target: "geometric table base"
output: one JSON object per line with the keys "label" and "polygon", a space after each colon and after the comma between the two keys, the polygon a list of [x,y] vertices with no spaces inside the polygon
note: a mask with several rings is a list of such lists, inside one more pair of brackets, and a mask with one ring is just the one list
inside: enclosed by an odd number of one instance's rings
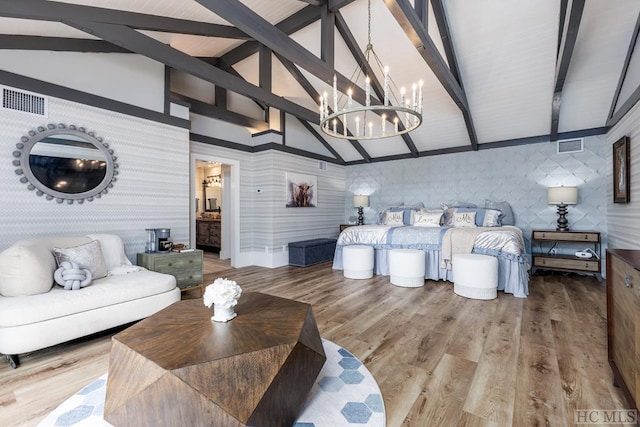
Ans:
{"label": "geometric table base", "polygon": [[227,323],[211,322],[212,310],[205,307],[200,299],[177,302],[113,337],[104,414],[105,420],[116,426],[174,426],[178,425],[201,426],[291,426],[295,420],[326,359],[321,340],[310,305],[259,293],[247,293],[242,295],[235,309],[239,316]]}

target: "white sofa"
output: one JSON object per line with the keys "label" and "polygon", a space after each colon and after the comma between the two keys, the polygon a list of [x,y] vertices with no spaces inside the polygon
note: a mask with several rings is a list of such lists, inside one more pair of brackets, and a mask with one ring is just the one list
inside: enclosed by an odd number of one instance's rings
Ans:
{"label": "white sofa", "polygon": [[[173,276],[154,272],[133,265],[126,257],[121,239],[113,234],[96,234],[80,237],[45,237],[22,240],[0,253],[0,351],[14,368],[18,365],[18,354],[34,351],[141,319],[154,313],[180,299],[180,291]],[[75,290],[66,290],[54,283],[54,273],[57,267],[51,248],[68,248],[86,244],[94,240],[99,241],[105,268],[108,272],[106,277],[95,279],[88,286]]]}

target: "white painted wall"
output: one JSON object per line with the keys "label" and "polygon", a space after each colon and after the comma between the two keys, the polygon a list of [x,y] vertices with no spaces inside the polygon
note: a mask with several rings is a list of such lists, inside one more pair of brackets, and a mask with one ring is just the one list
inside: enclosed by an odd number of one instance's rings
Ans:
{"label": "white painted wall", "polygon": [[[55,98],[49,97],[49,118],[45,120],[19,112],[3,111],[0,117],[0,164],[4,165],[0,170],[0,202],[3,224],[0,230],[0,250],[7,248],[17,240],[44,235],[82,235],[90,233],[113,233],[122,236],[128,257],[135,262],[136,253],[144,250],[145,228],[170,228],[174,242],[189,242],[189,135],[188,130]],[[113,188],[102,198],[80,204],[59,204],[38,196],[21,183],[11,164],[16,143],[33,128],[49,123],[62,123],[82,126],[104,138],[117,157],[119,174]]]}
{"label": "white painted wall", "polygon": [[[609,244],[612,248],[631,249],[640,249],[640,102],[607,134],[607,227],[609,234]],[[613,203],[612,145],[623,136],[630,136],[630,204]]]}
{"label": "white painted wall", "polygon": [[133,54],[60,52],[39,51],[0,50],[0,69],[41,80],[148,109],[160,112],[164,111],[164,65],[142,56]]}

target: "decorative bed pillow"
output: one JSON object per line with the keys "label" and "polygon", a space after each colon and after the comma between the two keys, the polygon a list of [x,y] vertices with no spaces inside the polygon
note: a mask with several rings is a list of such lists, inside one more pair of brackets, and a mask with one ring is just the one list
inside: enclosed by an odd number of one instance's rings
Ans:
{"label": "decorative bed pillow", "polygon": [[404,225],[404,221],[403,220],[404,216],[404,212],[402,211],[398,211],[396,212],[387,210],[385,213],[384,220],[384,225],[393,226],[399,226]]}
{"label": "decorative bed pillow", "polygon": [[391,206],[382,211],[379,217],[378,224],[386,225],[386,216],[387,212],[403,212],[403,225],[409,225],[413,224],[414,220],[415,212],[425,207],[423,203],[417,203],[412,205],[405,205]]}
{"label": "decorative bed pillow", "polygon": [[416,211],[413,225],[419,227],[440,227],[441,221],[443,215],[443,211]]}
{"label": "decorative bed pillow", "polygon": [[59,267],[64,261],[76,263],[80,269],[86,269],[90,271],[93,279],[98,279],[107,276],[107,270],[102,253],[100,243],[96,240],[89,243],[75,247],[63,248],[55,247],[51,250]]}
{"label": "decorative bed pillow", "polygon": [[476,213],[474,212],[455,212],[453,215],[453,227],[476,227],[476,221],[475,223]]}
{"label": "decorative bed pillow", "polygon": [[497,202],[489,200],[485,200],[485,208],[492,209],[496,209],[502,212],[501,225],[515,225],[515,218],[511,207],[509,203],[505,201]]}
{"label": "decorative bed pillow", "polygon": [[501,214],[500,210],[479,208],[449,208],[445,213],[445,225],[457,226],[453,222],[453,215],[456,213],[475,213],[475,226],[484,227],[494,227],[502,225],[501,218]]}

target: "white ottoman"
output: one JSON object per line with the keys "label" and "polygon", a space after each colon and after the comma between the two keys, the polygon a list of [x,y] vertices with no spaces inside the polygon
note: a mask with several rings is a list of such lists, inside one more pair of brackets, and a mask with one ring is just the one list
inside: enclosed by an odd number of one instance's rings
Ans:
{"label": "white ottoman", "polygon": [[390,282],[395,285],[405,287],[419,287],[424,286],[425,276],[425,252],[421,250],[409,249],[390,249],[389,255]]}
{"label": "white ottoman", "polygon": [[457,254],[453,256],[452,263],[454,287],[454,292],[459,295],[464,297],[485,300],[497,298],[498,275],[498,262],[497,258],[491,256],[476,254]]}
{"label": "white ottoman", "polygon": [[356,245],[344,246],[342,251],[343,267],[343,273],[345,278],[358,279],[365,279],[373,277],[374,259],[374,250],[372,246]]}

